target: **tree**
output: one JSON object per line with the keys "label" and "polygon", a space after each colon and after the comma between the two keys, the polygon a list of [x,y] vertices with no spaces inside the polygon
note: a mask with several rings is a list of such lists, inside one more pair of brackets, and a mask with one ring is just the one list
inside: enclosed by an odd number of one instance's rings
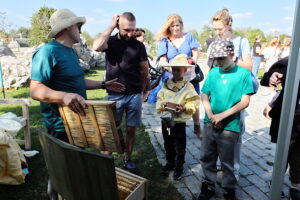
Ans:
{"label": "tree", "polygon": [[20,27],[16,30],[16,34],[21,34],[22,36],[22,38],[28,38],[29,36],[30,29],[25,27]]}
{"label": "tree", "polygon": [[150,50],[149,54],[152,56],[155,56],[156,54],[156,50],[154,38],[154,35],[149,29],[143,28],[144,29],[147,43],[149,44]]}
{"label": "tree", "polygon": [[90,48],[92,48],[93,43],[94,39],[87,31],[85,31],[81,33],[81,37],[83,37],[86,41],[87,46]]}
{"label": "tree", "polygon": [[[203,45],[209,36],[209,34],[213,34],[213,36],[215,32],[214,30],[211,26],[207,25],[204,25],[200,32],[199,38],[199,42]],[[205,53],[207,50],[207,48],[204,44],[203,47],[204,48],[202,48]]]}
{"label": "tree", "polygon": [[250,47],[252,48],[255,41],[255,37],[257,36],[261,36],[262,39],[261,42],[265,42],[266,40],[266,39],[262,30],[258,29],[251,29],[248,34],[247,37],[248,41],[249,39]]}
{"label": "tree", "polygon": [[1,37],[6,36],[8,37],[9,33],[8,35],[8,30],[12,25],[7,23],[6,20],[6,13],[4,12],[0,12],[0,35]]}
{"label": "tree", "polygon": [[44,7],[41,7],[36,13],[35,12],[31,18],[31,29],[29,33],[30,43],[33,45],[38,45],[42,43],[46,43],[47,42],[51,40],[47,38],[48,33],[50,32],[51,28],[49,20],[51,15],[57,10],[53,8]]}

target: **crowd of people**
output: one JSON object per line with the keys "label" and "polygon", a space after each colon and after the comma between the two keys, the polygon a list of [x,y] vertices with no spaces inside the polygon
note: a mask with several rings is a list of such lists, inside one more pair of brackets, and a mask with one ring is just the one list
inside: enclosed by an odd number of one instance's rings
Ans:
{"label": "crowd of people", "polygon": [[[142,122],[141,114],[143,102],[147,100],[149,104],[156,104],[156,112],[161,115],[161,124],[167,163],[162,168],[162,173],[167,174],[174,169],[173,180],[179,180],[184,172],[183,167],[185,161],[186,139],[186,122],[192,118],[194,123],[194,132],[202,141],[200,160],[203,171],[203,179],[198,200],[210,199],[215,193],[218,164],[223,173],[221,186],[224,190],[225,199],[232,200],[236,199],[236,188],[239,178],[240,158],[242,136],[245,131],[245,110],[248,106],[251,98],[257,91],[257,74],[264,56],[266,73],[263,79],[262,85],[275,87],[283,82],[288,59],[291,38],[287,37],[281,46],[278,37],[271,40],[270,45],[265,47],[261,43],[262,37],[258,35],[253,46],[252,53],[248,39],[240,36],[234,35],[232,29],[233,19],[227,8],[218,11],[212,18],[211,23],[214,31],[206,41],[209,71],[201,89],[196,65],[199,54],[200,44],[192,34],[184,31],[184,24],[180,15],[176,14],[169,15],[156,36],[157,46],[157,56],[159,65],[163,70],[158,86],[152,89],[150,85],[149,68],[149,46],[145,39],[145,30],[136,27],[136,19],[133,13],[129,12],[113,15],[111,23],[93,43],[93,50],[105,53],[106,67],[106,76],[105,81],[95,81],[84,78],[84,73],[79,64],[78,56],[71,46],[80,41],[81,26],[86,22],[85,17],[78,17],[71,11],[67,9],[57,10],[50,18],[51,30],[48,37],[53,39],[33,54],[30,90],[31,98],[41,101],[41,111],[44,118],[44,122],[49,134],[68,143],[68,141],[61,117],[58,111],[58,104],[64,104],[77,114],[84,115],[86,95],[86,90],[93,89],[105,89],[108,94],[107,98],[116,102],[116,108],[119,119],[125,118],[126,128],[126,133],[124,161],[124,168],[132,172],[136,171],[137,167],[131,157],[135,142],[136,129]],[[300,180],[299,141],[300,135],[299,120],[295,120],[293,128],[289,157],[291,187],[290,192],[292,199],[300,199],[300,191],[298,187]],[[277,136],[276,128],[279,124],[283,91],[278,89],[278,96],[271,105],[270,114],[272,121],[270,133],[272,137],[272,142],[276,142]],[[200,99],[205,109],[204,127],[200,127],[200,116],[199,111]],[[55,195],[49,180],[50,194]],[[112,34],[117,28],[117,33]],[[295,110],[299,109],[299,103]]]}

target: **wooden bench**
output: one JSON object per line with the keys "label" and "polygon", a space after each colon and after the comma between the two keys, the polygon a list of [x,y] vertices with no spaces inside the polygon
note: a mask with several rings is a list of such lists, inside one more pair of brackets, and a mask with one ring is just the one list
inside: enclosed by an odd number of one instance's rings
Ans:
{"label": "wooden bench", "polygon": [[26,150],[30,150],[31,148],[31,139],[30,130],[29,115],[29,111],[28,107],[31,103],[32,102],[28,99],[0,99],[0,103],[3,104],[12,104],[21,105],[22,107],[22,114],[21,123],[24,129],[24,140],[15,140],[20,144],[24,144],[25,142],[25,148]]}

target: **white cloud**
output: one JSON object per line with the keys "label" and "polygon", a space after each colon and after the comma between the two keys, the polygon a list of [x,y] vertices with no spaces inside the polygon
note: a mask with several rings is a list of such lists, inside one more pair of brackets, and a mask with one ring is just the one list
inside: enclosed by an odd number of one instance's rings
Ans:
{"label": "white cloud", "polygon": [[283,10],[287,11],[291,11],[294,12],[295,10],[295,8],[290,6],[286,6],[282,8],[284,9]]}
{"label": "white cloud", "polygon": [[87,16],[86,19],[87,19],[87,23],[91,24],[104,25],[109,23],[110,21],[110,19],[103,19],[99,20],[93,17],[91,17]]}
{"label": "white cloud", "polygon": [[106,0],[106,1],[119,3],[120,2],[127,2],[129,0]]}
{"label": "white cloud", "polygon": [[241,19],[250,18],[254,15],[253,14],[252,12],[248,12],[244,13],[238,13],[232,14],[232,17],[235,19]]}
{"label": "white cloud", "polygon": [[94,10],[96,11],[95,12],[99,14],[101,15],[99,16],[106,17],[111,17],[114,15],[110,13],[103,9],[98,8]]}
{"label": "white cloud", "polygon": [[283,18],[284,21],[293,22],[294,18],[292,17],[287,16]]}
{"label": "white cloud", "polygon": [[271,28],[273,29],[270,29],[266,31],[265,32],[270,35],[273,36],[279,36],[281,32],[281,29],[275,28]]}

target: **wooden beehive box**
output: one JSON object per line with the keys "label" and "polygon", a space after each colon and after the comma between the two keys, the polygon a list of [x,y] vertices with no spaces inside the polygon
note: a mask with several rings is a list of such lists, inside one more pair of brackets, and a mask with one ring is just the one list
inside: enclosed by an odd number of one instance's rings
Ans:
{"label": "wooden beehive box", "polygon": [[139,176],[133,174],[124,170],[117,168],[115,168],[117,183],[119,198],[121,200],[143,200],[143,199],[147,200],[148,192],[148,184],[147,179],[145,179]]}
{"label": "wooden beehive box", "polygon": [[63,121],[70,144],[81,147],[90,148],[94,148],[98,149],[102,151],[106,151],[122,153],[124,152],[124,142],[119,120],[116,113],[115,101],[86,101],[87,107],[85,110],[86,115],[82,116],[71,111],[67,106],[61,105],[59,107],[59,111],[62,117]]}

